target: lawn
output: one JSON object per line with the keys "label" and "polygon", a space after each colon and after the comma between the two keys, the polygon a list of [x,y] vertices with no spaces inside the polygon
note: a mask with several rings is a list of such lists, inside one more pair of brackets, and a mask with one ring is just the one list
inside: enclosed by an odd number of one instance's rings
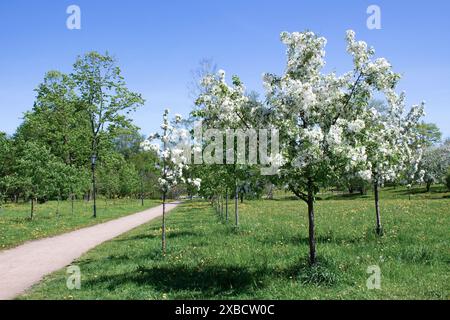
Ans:
{"label": "lawn", "polygon": [[[323,195],[324,200],[317,201],[316,206],[319,265],[311,269],[307,263],[308,244],[306,207],[302,202],[289,199],[246,201],[240,205],[240,228],[235,230],[231,221],[224,224],[207,202],[188,202],[171,212],[168,218],[168,254],[164,258],[160,252],[160,219],[156,220],[94,249],[75,262],[81,269],[82,290],[67,290],[65,269],[49,276],[19,299],[448,299],[450,295],[450,238],[450,195],[437,188],[432,193],[414,192],[411,200],[404,189],[383,189],[380,206],[385,230],[384,236],[380,238],[374,234],[375,217],[372,197]],[[375,264],[381,268],[381,290],[367,290],[367,268]]]}
{"label": "lawn", "polygon": [[57,214],[58,203],[53,201],[38,205],[36,207],[35,215],[33,220],[30,219],[30,205],[25,203],[3,205],[0,209],[0,250],[16,246],[29,240],[33,240],[55,235],[103,222],[123,216],[141,211],[159,204],[160,200],[145,200],[143,208],[140,200],[123,199],[119,200],[99,200],[97,203],[97,218],[92,218],[93,213],[92,210],[93,202],[77,201],[74,204],[74,210],[72,214],[72,204],[68,201],[62,201],[59,205],[59,214]]}

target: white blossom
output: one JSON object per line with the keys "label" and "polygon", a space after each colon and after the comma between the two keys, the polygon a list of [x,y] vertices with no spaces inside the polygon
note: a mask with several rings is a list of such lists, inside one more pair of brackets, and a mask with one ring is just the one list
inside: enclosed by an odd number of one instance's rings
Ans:
{"label": "white blossom", "polygon": [[362,170],[364,171],[359,171],[358,173],[359,177],[366,181],[371,181],[372,179],[372,174],[371,170]]}

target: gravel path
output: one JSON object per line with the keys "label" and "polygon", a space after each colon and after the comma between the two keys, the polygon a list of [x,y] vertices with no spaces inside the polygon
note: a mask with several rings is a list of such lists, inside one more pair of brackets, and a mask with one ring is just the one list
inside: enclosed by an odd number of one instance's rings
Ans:
{"label": "gravel path", "polygon": [[[0,251],[0,300],[12,299],[22,293],[27,289],[41,280],[44,276],[67,266],[86,252],[104,242],[110,240],[151,220],[162,215],[162,205],[145,211],[93,226],[74,231],[57,236],[29,242],[15,248],[3,251]],[[172,210],[179,204],[177,203],[166,204],[166,211]]]}

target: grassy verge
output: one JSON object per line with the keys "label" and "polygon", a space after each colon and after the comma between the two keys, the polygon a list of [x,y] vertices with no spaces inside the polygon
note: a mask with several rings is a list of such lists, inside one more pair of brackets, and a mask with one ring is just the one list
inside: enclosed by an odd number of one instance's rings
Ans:
{"label": "grassy verge", "polygon": [[144,210],[157,205],[161,202],[157,200],[146,200],[143,208],[138,200],[121,199],[123,200],[108,201],[100,200],[97,204],[97,210],[98,218],[92,219],[92,202],[76,201],[74,205],[74,209],[73,214],[71,202],[65,201],[59,203],[59,215],[56,214],[58,205],[55,201],[48,202],[44,204],[37,205],[34,220],[30,219],[30,204],[8,204],[0,208],[0,250],[16,246],[29,240],[33,240],[52,236],[99,223]]}
{"label": "grassy verge", "polygon": [[[238,231],[234,229],[231,222],[225,224],[205,202],[186,203],[168,216],[168,254],[163,258],[160,253],[160,219],[95,248],[76,262],[82,272],[82,289],[71,291],[67,289],[65,269],[52,274],[20,299],[286,299],[448,299],[450,290],[449,215],[449,199],[441,194],[432,200],[417,197],[410,200],[393,196],[382,201],[381,206],[385,234],[381,239],[374,234],[374,213],[371,199],[331,200],[317,202],[317,227],[319,266],[312,269],[306,264],[308,248],[306,207],[302,202],[287,199],[275,200],[247,201],[240,205],[242,223]],[[368,266],[377,265],[381,270],[381,290],[368,290],[366,286]]]}

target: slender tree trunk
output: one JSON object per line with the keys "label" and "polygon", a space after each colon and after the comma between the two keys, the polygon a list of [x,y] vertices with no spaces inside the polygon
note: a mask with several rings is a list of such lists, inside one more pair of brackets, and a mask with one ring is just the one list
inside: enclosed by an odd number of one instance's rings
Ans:
{"label": "slender tree trunk", "polygon": [[240,199],[241,203],[244,203],[244,195],[243,191],[240,195]]}
{"label": "slender tree trunk", "polygon": [[71,213],[73,216],[74,212],[74,195],[72,192],[71,197]]}
{"label": "slender tree trunk", "polygon": [[378,183],[377,179],[374,183],[374,192],[375,200],[376,218],[376,232],[379,236],[380,235],[382,234],[382,230],[380,214],[379,203],[379,196]]}
{"label": "slender tree trunk", "polygon": [[216,202],[215,200],[216,208],[216,212],[219,216],[220,214],[220,202],[219,197],[220,196],[216,195]]}
{"label": "slender tree trunk", "polygon": [[367,193],[366,186],[364,185],[362,185],[360,189],[360,192],[361,196],[366,195]]}
{"label": "slender tree trunk", "polygon": [[220,197],[218,194],[216,197],[216,206],[217,214],[220,215]]}
{"label": "slender tree trunk", "polygon": [[228,221],[228,199],[229,197],[228,192],[228,188],[226,188],[226,198],[225,202],[226,200],[225,207],[225,216],[227,223]]}
{"label": "slender tree trunk", "polygon": [[317,261],[316,256],[316,247],[315,230],[315,226],[314,203],[314,193],[312,181],[310,180],[308,184],[308,196],[307,201],[308,209],[309,231],[309,246],[310,252],[309,256],[310,262],[311,265],[315,265]]}
{"label": "slender tree trunk", "polygon": [[34,199],[35,198],[31,197],[31,215],[30,217],[32,221],[34,217]]}
{"label": "slender tree trunk", "polygon": [[58,194],[57,201],[57,206],[56,215],[59,216],[59,211],[60,201],[60,197]]}
{"label": "slender tree trunk", "polygon": [[238,227],[239,225],[239,213],[238,204],[239,198],[238,187],[236,184],[235,197],[235,226]]}
{"label": "slender tree trunk", "polygon": [[219,194],[217,197],[217,203],[218,213],[221,218],[221,199]]}
{"label": "slender tree trunk", "polygon": [[224,206],[223,195],[221,192],[220,199],[220,203],[221,209],[220,207],[221,213],[221,217],[223,220],[224,212]]}
{"label": "slender tree trunk", "polygon": [[166,202],[166,192],[164,192],[163,195],[163,206],[162,225],[162,250],[164,257],[166,254],[166,224],[165,220]]}
{"label": "slender tree trunk", "polygon": [[96,180],[95,169],[95,165],[92,165],[92,174],[93,192],[93,212],[94,210],[93,218],[97,218],[97,212],[96,195]]}
{"label": "slender tree trunk", "polygon": [[273,200],[273,184],[270,184],[270,185],[267,197],[269,200]]}
{"label": "slender tree trunk", "polygon": [[432,182],[431,184],[431,182],[427,182],[426,185],[426,191],[429,192],[430,192]]}
{"label": "slender tree trunk", "polygon": [[141,178],[141,206],[144,206],[144,193],[143,180],[141,176]]}

